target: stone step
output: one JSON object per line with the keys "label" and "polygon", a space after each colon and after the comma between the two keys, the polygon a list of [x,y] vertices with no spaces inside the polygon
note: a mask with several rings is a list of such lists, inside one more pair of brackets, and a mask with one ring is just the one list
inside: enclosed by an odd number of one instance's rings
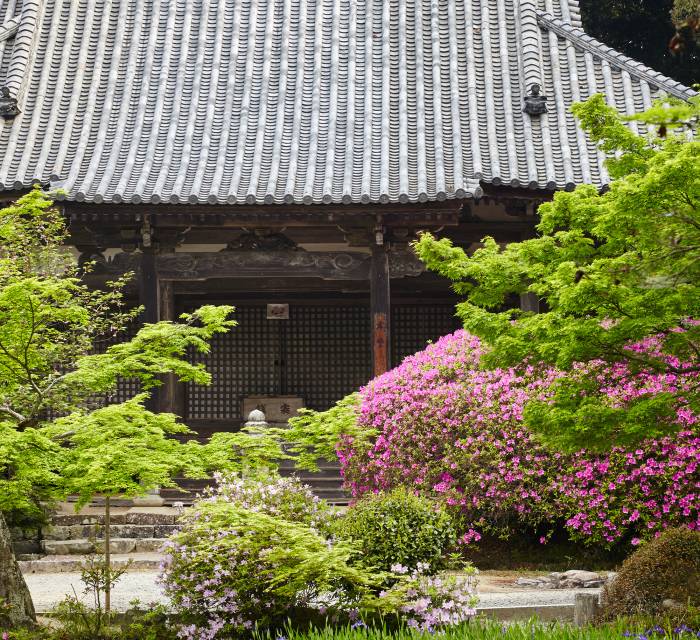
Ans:
{"label": "stone step", "polygon": [[[90,554],[102,551],[103,544],[93,539],[84,538],[80,539],[58,540],[43,540],[41,544],[43,550],[48,556],[57,555],[65,556]],[[110,551],[114,554],[147,553],[159,552],[166,541],[164,538],[115,538],[110,540]]]}
{"label": "stone step", "polygon": [[[146,525],[142,524],[112,524],[110,528],[110,537],[117,539],[137,539],[160,538],[168,537],[180,529],[179,525],[169,524]],[[43,540],[73,540],[91,538],[103,539],[105,535],[105,527],[101,524],[77,524],[73,525],[56,525],[44,527],[42,531]]]}
{"label": "stone step", "polygon": [[[20,560],[18,564],[23,574],[38,573],[58,573],[79,572],[84,562],[89,558],[85,555],[47,555],[40,559]],[[158,552],[140,552],[125,554],[113,554],[111,558],[112,566],[116,568],[122,568],[129,565],[129,571],[157,571],[164,556]]]}
{"label": "stone step", "polygon": [[[160,507],[135,507],[130,504],[126,506],[112,507],[110,515],[111,525],[171,525],[175,524],[180,514],[179,510],[168,506]],[[51,520],[54,525],[61,526],[89,525],[104,524],[105,515],[103,506],[87,506],[76,513],[70,504],[62,504],[56,513],[52,516]]]}

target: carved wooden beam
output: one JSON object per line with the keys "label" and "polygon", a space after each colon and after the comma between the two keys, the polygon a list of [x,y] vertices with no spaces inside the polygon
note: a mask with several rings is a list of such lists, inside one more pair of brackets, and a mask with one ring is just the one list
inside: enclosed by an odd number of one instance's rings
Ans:
{"label": "carved wooden beam", "polygon": [[[202,281],[217,278],[255,278],[266,277],[289,278],[316,277],[326,280],[369,280],[370,274],[371,254],[362,252],[255,251],[240,250],[211,253],[192,253],[184,252],[155,254],[155,268],[159,280],[183,281]],[[142,265],[140,253],[120,253],[107,260],[99,261],[89,276],[95,278],[100,276],[113,278],[128,272],[134,272],[139,280]],[[392,278],[414,277],[424,273],[425,267],[409,248],[389,251],[389,270]]]}
{"label": "carved wooden beam", "polygon": [[206,280],[214,278],[279,277],[320,277],[324,279],[347,280],[368,279],[370,258],[369,254],[354,252],[340,253],[332,252],[278,251],[233,251],[214,253],[176,253],[159,255],[157,259],[157,269],[160,278],[179,281],[198,280]]}

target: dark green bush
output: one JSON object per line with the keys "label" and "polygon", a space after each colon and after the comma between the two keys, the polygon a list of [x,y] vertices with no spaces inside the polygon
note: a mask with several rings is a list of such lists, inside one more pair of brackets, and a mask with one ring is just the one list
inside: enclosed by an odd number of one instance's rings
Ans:
{"label": "dark green bush", "polygon": [[410,569],[416,568],[419,562],[429,566],[428,572],[434,572],[442,566],[445,553],[456,541],[457,534],[452,519],[442,506],[425,497],[418,496],[404,489],[396,489],[389,493],[367,495],[349,508],[347,513],[337,524],[337,533],[340,537],[349,538],[359,544],[363,551],[363,561],[369,566],[388,571],[392,565],[399,564]]}
{"label": "dark green bush", "polygon": [[611,619],[621,616],[640,614],[657,615],[671,612],[668,606],[664,607],[664,601],[671,600],[676,602],[684,609],[700,606],[700,533],[686,528],[669,529],[657,539],[647,542],[624,561],[616,579],[604,589],[602,597],[604,618]]}

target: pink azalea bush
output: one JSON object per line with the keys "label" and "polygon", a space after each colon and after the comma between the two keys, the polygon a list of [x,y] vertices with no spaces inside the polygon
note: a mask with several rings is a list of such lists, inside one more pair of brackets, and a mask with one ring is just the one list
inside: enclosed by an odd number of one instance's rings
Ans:
{"label": "pink azalea bush", "polygon": [[[544,542],[552,530],[563,525],[575,539],[608,544],[623,540],[645,539],[671,526],[684,525],[699,529],[700,476],[698,472],[700,441],[694,428],[696,417],[683,408],[673,419],[687,430],[677,437],[648,442],[633,451],[616,449],[606,456],[595,456],[583,451],[571,456],[549,452],[537,444],[523,424],[523,409],[528,398],[546,399],[549,387],[559,374],[552,370],[479,370],[478,364],[483,348],[478,338],[460,330],[403,361],[401,365],[374,380],[361,391],[359,425],[379,433],[368,442],[346,437],[339,445],[338,452],[346,483],[356,496],[409,484],[414,490],[437,495],[463,516],[465,543],[477,541],[483,533],[507,537],[517,532],[541,531]],[[600,376],[608,382],[612,405],[624,406],[625,400],[637,394],[659,393],[680,382],[668,376],[639,375],[632,379],[623,364],[607,369],[598,363],[581,373]]]}

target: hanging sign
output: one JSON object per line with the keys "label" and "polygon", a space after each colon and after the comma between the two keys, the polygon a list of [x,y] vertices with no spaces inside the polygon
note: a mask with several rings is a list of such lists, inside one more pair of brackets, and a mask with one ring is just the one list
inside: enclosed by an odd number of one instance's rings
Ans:
{"label": "hanging sign", "polygon": [[275,303],[273,304],[267,304],[267,320],[289,320],[289,304],[281,304]]}

